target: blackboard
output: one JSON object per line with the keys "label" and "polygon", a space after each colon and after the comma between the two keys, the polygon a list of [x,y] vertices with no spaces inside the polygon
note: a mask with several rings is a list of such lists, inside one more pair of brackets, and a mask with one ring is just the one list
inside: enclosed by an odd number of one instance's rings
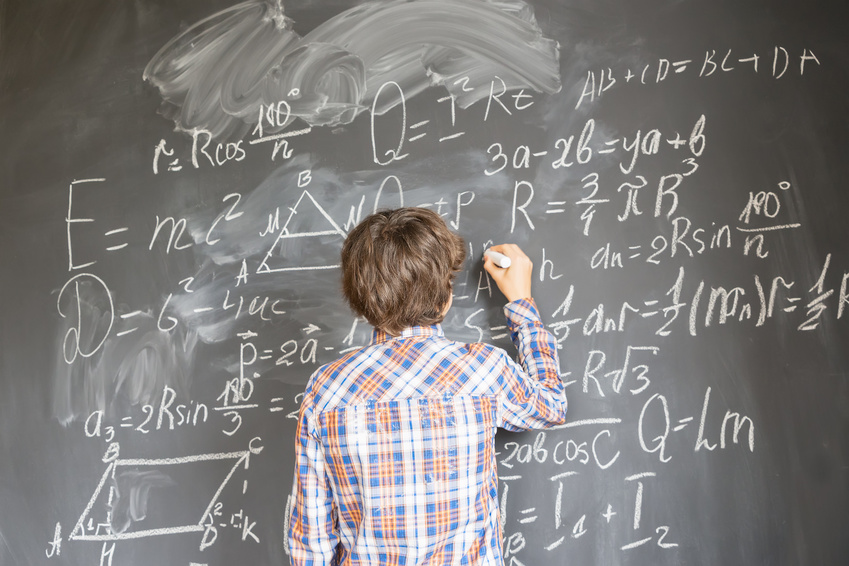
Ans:
{"label": "blackboard", "polygon": [[843,2],[612,0],[250,1],[0,1],[0,108],[2,117],[0,258],[0,565],[285,564],[287,509],[298,398],[312,370],[370,339],[368,324],[354,319],[339,297],[338,254],[348,229],[376,207],[425,206],[438,210],[467,241],[469,252],[444,329],[453,340],[491,342],[512,351],[501,314],[502,299],[482,271],[481,252],[489,242],[516,241],[535,262],[535,297],[558,342],[571,409],[567,425],[543,432],[498,434],[501,503],[506,564],[626,564],[849,564],[849,361],[845,352],[849,331],[849,153],[849,43]]}

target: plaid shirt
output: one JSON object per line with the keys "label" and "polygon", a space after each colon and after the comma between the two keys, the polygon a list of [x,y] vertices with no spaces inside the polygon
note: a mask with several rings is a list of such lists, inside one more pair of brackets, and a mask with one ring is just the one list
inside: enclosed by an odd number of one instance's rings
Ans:
{"label": "plaid shirt", "polygon": [[504,309],[522,368],[500,348],[481,343],[463,344],[445,339],[440,325],[408,328],[397,338],[376,330],[371,344],[317,370],[310,379],[301,405],[296,444],[296,464],[288,544],[293,565],[503,565],[497,498],[497,473],[494,442],[496,427],[519,431],[563,423],[567,405],[554,338],[542,325],[533,300],[521,300],[507,304]]}

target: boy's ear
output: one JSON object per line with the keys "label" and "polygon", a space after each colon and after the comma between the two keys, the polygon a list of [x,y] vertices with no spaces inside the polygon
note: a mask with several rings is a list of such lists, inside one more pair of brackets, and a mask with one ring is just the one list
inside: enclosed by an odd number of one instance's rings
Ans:
{"label": "boy's ear", "polygon": [[446,315],[453,303],[453,291],[450,296],[441,313],[443,317]]}

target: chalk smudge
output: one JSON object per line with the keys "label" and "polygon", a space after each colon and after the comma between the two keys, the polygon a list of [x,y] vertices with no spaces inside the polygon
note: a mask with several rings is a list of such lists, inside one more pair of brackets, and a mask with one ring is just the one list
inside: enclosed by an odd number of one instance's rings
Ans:
{"label": "chalk smudge", "polygon": [[[83,279],[65,296],[60,297],[60,312],[65,314],[59,329],[60,343],[53,388],[53,414],[64,426],[79,418],[85,418],[98,409],[108,416],[127,414],[128,408],[141,404],[155,404],[166,386],[185,396],[189,390],[197,333],[169,319],[159,320],[150,312],[136,312],[129,318],[122,317],[123,312],[106,309],[105,288]],[[171,327],[168,332],[162,331],[161,326]]]}
{"label": "chalk smudge", "polygon": [[[551,94],[560,90],[558,42],[544,37],[528,4],[522,0],[395,0],[365,3],[335,16],[302,37],[292,30],[293,21],[285,15],[282,1],[275,4],[262,0],[250,0],[215,14],[189,27],[166,44],[148,63],[143,77],[158,88],[165,103],[163,114],[174,120],[180,130],[206,129],[214,136],[241,136],[258,120],[259,107],[287,100],[292,110],[285,119],[264,131],[280,131],[298,117],[311,126],[348,124],[360,113],[371,108],[382,84],[396,82],[409,99],[430,86],[444,85],[462,109],[488,96],[496,79],[495,92],[524,88]],[[379,115],[402,102],[396,89],[384,89],[374,111]]]}
{"label": "chalk smudge", "polygon": [[151,471],[124,471],[117,475],[114,481],[115,492],[111,507],[111,520],[110,525],[112,532],[117,534],[125,532],[134,523],[144,520],[147,515],[149,497],[152,488],[172,486],[176,483],[162,472],[153,470]]}

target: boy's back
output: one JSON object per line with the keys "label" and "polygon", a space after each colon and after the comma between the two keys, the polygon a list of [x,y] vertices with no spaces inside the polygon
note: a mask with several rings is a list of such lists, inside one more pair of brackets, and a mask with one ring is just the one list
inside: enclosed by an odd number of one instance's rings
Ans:
{"label": "boy's back", "polygon": [[412,325],[393,335],[376,329],[371,344],[319,369],[309,381],[299,417],[293,509],[290,521],[290,550],[294,564],[502,564],[494,439],[497,426],[516,430],[539,428],[563,421],[566,405],[553,336],[543,328],[533,301],[528,298],[510,302],[505,309],[512,338],[525,368],[516,365],[503,350],[484,344],[460,344],[446,339],[439,324]]}

